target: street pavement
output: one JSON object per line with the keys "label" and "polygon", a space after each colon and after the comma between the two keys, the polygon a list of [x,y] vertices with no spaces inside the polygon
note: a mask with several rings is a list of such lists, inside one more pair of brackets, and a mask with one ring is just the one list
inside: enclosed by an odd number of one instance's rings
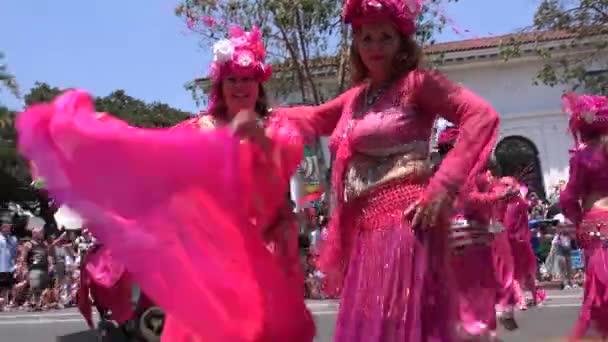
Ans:
{"label": "street pavement", "polygon": [[[541,341],[563,341],[570,332],[577,317],[582,295],[582,290],[561,291],[557,290],[549,290],[547,300],[543,306],[532,308],[517,314],[517,318],[520,328],[512,333],[499,330],[499,336],[506,342]],[[20,312],[0,313],[0,342],[80,342],[91,341],[90,335],[85,335],[86,325],[76,310],[70,309],[58,311],[37,313],[26,313]],[[332,337],[338,308],[337,301],[309,301],[307,303],[317,322],[318,334],[316,342],[330,342]]]}

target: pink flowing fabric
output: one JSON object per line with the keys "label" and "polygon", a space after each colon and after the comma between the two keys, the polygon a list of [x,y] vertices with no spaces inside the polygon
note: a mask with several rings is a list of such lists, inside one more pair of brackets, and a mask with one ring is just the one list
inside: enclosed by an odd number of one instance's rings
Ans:
{"label": "pink flowing fabric", "polygon": [[100,247],[86,256],[84,262],[81,272],[81,277],[78,300],[78,306],[81,313],[91,328],[94,328],[92,317],[91,303],[88,296],[91,295],[95,306],[100,310],[110,310],[112,314],[112,319],[120,324],[132,318],[133,310],[131,302],[132,288],[132,284],[124,266],[113,259],[110,250],[104,247]]}
{"label": "pink flowing fabric", "polygon": [[226,131],[218,130],[203,133],[187,129],[163,130],[139,129],[106,115],[95,113],[91,98],[83,90],[68,91],[51,104],[36,105],[20,115],[17,124],[20,151],[27,159],[34,161],[47,181],[49,191],[55,198],[78,211],[87,221],[92,232],[129,271],[135,281],[152,300],[164,309],[172,321],[196,335],[171,335],[171,327],[163,336],[163,340],[174,342],[197,340],[204,341],[259,341],[276,340],[311,341],[310,325],[303,324],[309,316],[299,290],[287,279],[279,262],[267,250],[259,232],[248,221],[248,208],[236,205],[249,196],[252,186],[250,177],[251,153]]}

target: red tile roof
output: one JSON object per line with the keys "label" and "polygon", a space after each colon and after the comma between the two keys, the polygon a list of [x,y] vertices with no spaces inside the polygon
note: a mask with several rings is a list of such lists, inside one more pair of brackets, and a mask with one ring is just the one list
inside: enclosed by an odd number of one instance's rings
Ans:
{"label": "red tile roof", "polygon": [[503,44],[507,44],[511,41],[522,43],[530,43],[538,41],[547,41],[562,40],[576,37],[577,34],[559,31],[545,31],[541,32],[535,31],[537,32],[515,33],[503,35],[487,37],[440,43],[425,47],[424,51],[428,54],[433,54],[453,52],[477,50],[498,47]]}

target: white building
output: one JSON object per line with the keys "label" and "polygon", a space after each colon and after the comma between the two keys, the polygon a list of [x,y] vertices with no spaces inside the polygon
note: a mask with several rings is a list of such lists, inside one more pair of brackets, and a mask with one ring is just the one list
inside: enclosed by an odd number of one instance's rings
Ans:
{"label": "white building", "polygon": [[[519,57],[505,61],[500,52],[500,46],[516,36],[510,35],[442,43],[431,46],[426,52],[432,55],[442,54],[444,59],[441,69],[452,80],[470,89],[490,102],[501,115],[500,135],[495,151],[499,163],[504,173],[517,176],[525,181],[535,191],[542,193],[562,179],[568,179],[568,150],[573,147],[573,141],[567,130],[568,117],[561,111],[561,96],[568,87],[564,86],[551,87],[543,85],[534,85],[533,79],[544,63],[534,51],[538,43],[552,50],[553,55],[581,53],[586,48],[583,43],[576,49],[568,47],[573,35],[558,33],[544,33],[542,40],[533,34],[517,36],[521,44]],[[335,74],[322,77],[323,84],[331,91]],[[297,92],[287,97],[292,101],[297,101]],[[518,167],[514,167],[513,161],[519,161]],[[330,156],[326,149],[326,161]]]}

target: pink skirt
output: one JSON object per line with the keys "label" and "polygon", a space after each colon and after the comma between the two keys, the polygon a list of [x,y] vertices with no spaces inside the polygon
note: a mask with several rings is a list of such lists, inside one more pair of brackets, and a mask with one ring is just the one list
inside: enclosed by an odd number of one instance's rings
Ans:
{"label": "pink skirt", "polygon": [[514,270],[513,279],[525,285],[527,279],[531,276],[534,280],[537,270],[537,261],[530,242],[528,241],[521,241],[510,239],[510,243],[514,264]]}
{"label": "pink skirt", "polygon": [[455,341],[456,310],[453,301],[447,242],[448,219],[442,226],[432,227],[425,233],[415,233],[402,217],[403,210],[413,203],[422,191],[422,186],[402,183],[386,185],[361,198],[347,204],[344,208],[344,224],[356,225],[356,235],[341,297],[341,302],[334,340],[340,342],[416,342],[437,341],[446,342]]}
{"label": "pink skirt", "polygon": [[500,312],[514,306],[517,303],[513,289],[514,263],[514,259],[506,230],[502,232],[495,234],[492,246],[493,258],[495,277],[497,284],[497,293],[496,304],[498,304]]}
{"label": "pink skirt", "polygon": [[495,306],[497,289],[491,247],[482,245],[474,245],[466,247],[460,252],[452,256],[451,260],[451,264],[454,270],[459,270],[454,275],[458,298],[459,316],[460,323],[467,334],[475,336],[481,335],[496,330],[496,317]]}
{"label": "pink skirt", "polygon": [[[577,340],[584,337],[590,325],[594,324],[596,329],[601,333],[604,338],[608,337],[608,245],[603,241],[590,239],[586,242],[585,251],[584,249],[586,263],[584,293],[583,305],[573,335],[573,339]],[[594,208],[585,214],[582,222],[580,228],[582,235],[591,231],[595,232],[599,226],[599,230],[603,236],[606,236],[608,225],[608,210],[596,208]]]}

